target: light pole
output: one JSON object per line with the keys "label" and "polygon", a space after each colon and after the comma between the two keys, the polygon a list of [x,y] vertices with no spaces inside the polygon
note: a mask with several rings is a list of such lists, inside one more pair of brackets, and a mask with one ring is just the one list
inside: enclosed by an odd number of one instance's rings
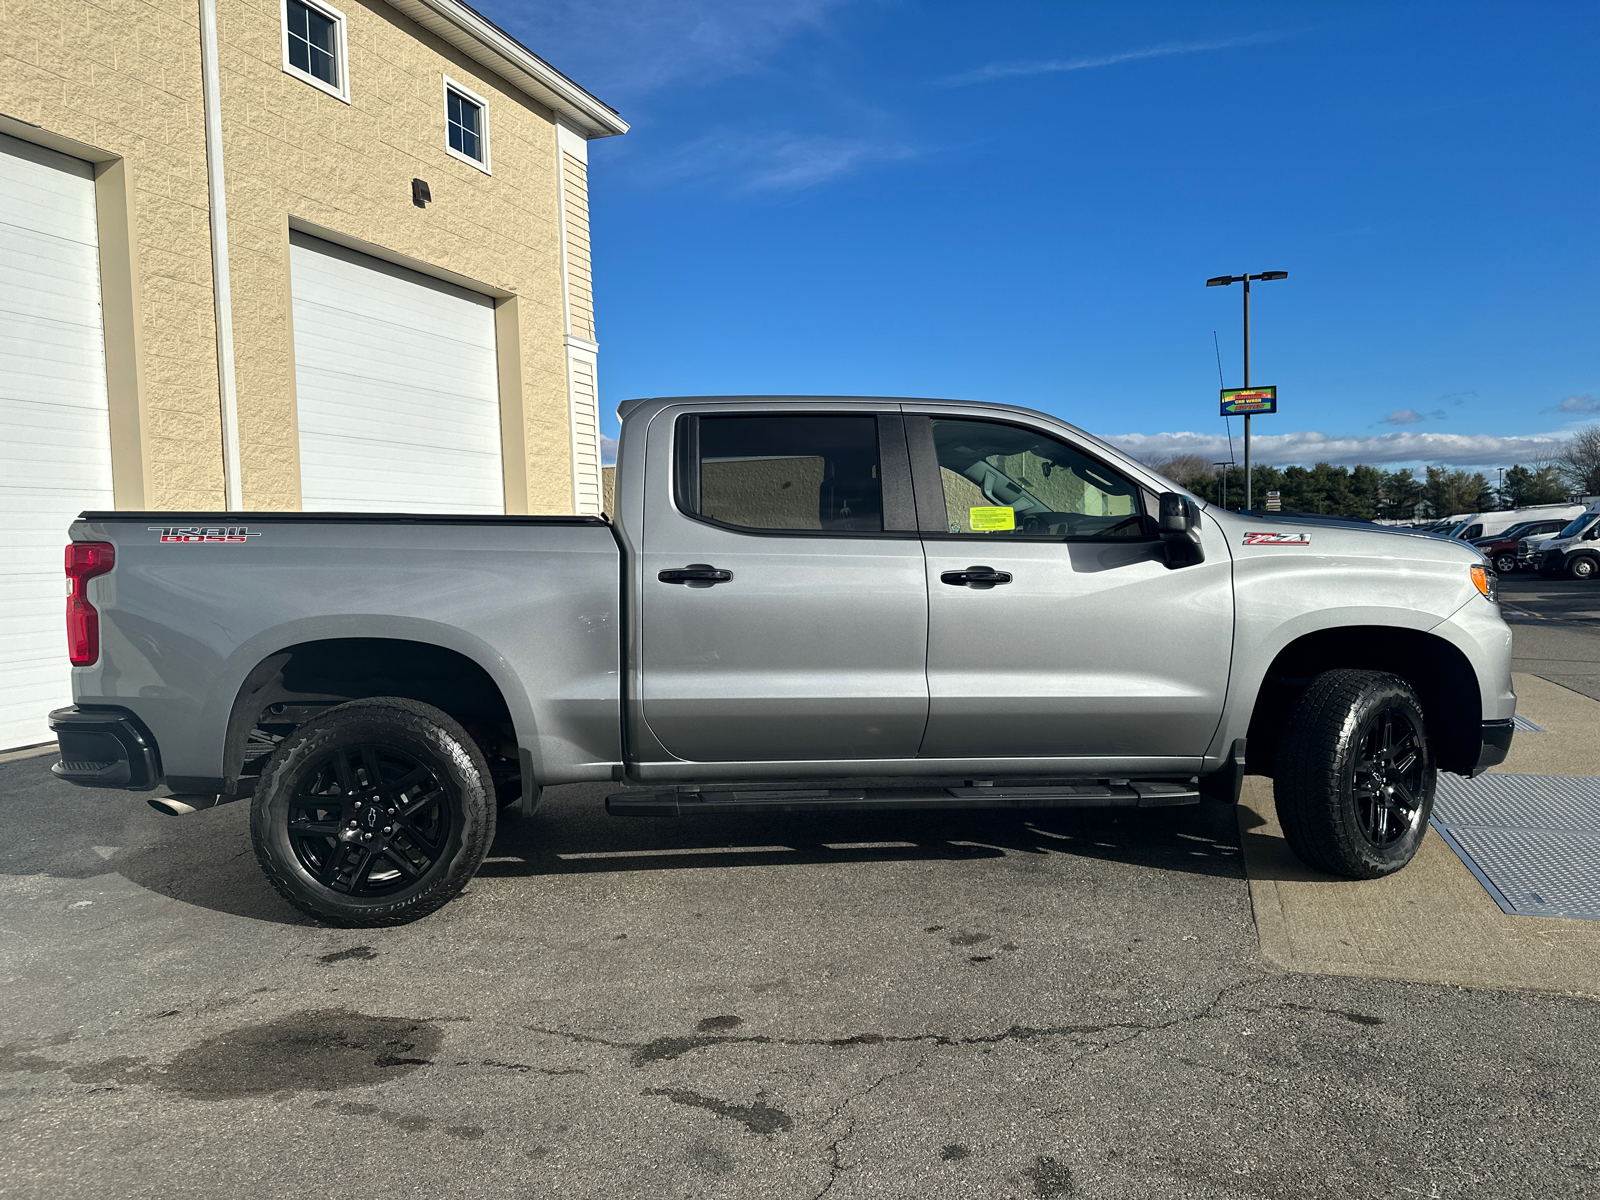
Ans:
{"label": "light pole", "polygon": [[1219,484],[1219,508],[1226,510],[1226,472],[1231,462],[1217,462],[1212,464],[1219,468],[1218,474]]}
{"label": "light pole", "polygon": [[[1250,388],[1250,285],[1252,281],[1271,281],[1285,279],[1289,276],[1287,271],[1269,271],[1250,275],[1212,277],[1206,281],[1206,287],[1227,286],[1237,282],[1243,283],[1243,364],[1244,372],[1243,387]],[[1247,412],[1244,416],[1244,463],[1245,485],[1245,512],[1252,509],[1252,493],[1250,451],[1251,417]]]}

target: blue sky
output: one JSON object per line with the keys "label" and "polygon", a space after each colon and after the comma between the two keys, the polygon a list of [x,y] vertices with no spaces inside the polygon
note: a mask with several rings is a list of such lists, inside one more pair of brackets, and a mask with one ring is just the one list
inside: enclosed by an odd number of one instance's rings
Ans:
{"label": "blue sky", "polygon": [[896,3],[891,0],[553,0],[483,0],[490,17],[623,113],[633,132],[590,145],[601,380],[609,433],[615,402],[637,395],[768,393],[929,395],[1016,402],[1052,412],[1147,455],[1224,446],[1213,330],[1229,387],[1240,383],[1239,288],[1204,288],[1209,275],[1283,268],[1289,280],[1255,286],[1253,382],[1279,385],[1281,413],[1255,421],[1261,458],[1501,466],[1538,451],[1541,439],[1600,419],[1600,159],[1596,155],[1600,6],[1593,4]]}

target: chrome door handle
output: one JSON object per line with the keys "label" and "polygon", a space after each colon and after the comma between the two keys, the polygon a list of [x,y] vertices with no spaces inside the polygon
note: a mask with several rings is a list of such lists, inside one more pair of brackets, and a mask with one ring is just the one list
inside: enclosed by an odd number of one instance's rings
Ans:
{"label": "chrome door handle", "polygon": [[996,570],[987,566],[972,566],[963,571],[943,572],[940,577],[942,583],[954,586],[966,586],[976,589],[981,589],[1012,582],[1013,578],[1012,573]]}
{"label": "chrome door handle", "polygon": [[733,574],[729,570],[715,568],[708,564],[691,564],[685,568],[661,570],[658,574],[660,582],[693,586],[707,587],[733,580]]}

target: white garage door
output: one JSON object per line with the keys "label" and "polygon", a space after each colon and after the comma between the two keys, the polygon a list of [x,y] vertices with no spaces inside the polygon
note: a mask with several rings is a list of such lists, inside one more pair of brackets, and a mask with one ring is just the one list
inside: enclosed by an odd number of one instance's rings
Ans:
{"label": "white garage door", "polygon": [[63,553],[70,523],[83,509],[110,509],[113,502],[94,189],[90,164],[0,135],[0,750],[51,741],[46,719],[49,709],[72,703],[65,631]]}
{"label": "white garage door", "polygon": [[478,513],[504,512],[493,301],[478,294],[296,232],[291,235],[292,294],[303,508],[307,510]]}

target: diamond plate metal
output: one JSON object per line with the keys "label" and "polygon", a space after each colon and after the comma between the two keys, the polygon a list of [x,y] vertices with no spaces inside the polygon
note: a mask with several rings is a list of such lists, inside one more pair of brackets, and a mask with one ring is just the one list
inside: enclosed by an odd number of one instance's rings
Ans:
{"label": "diamond plate metal", "polygon": [[1440,774],[1432,823],[1506,913],[1600,920],[1600,778],[1551,777],[1526,775],[1484,775],[1469,781],[1453,775]]}
{"label": "diamond plate metal", "polygon": [[1514,731],[1527,732],[1535,732],[1542,733],[1547,731],[1519,713],[1514,715],[1513,722]]}

